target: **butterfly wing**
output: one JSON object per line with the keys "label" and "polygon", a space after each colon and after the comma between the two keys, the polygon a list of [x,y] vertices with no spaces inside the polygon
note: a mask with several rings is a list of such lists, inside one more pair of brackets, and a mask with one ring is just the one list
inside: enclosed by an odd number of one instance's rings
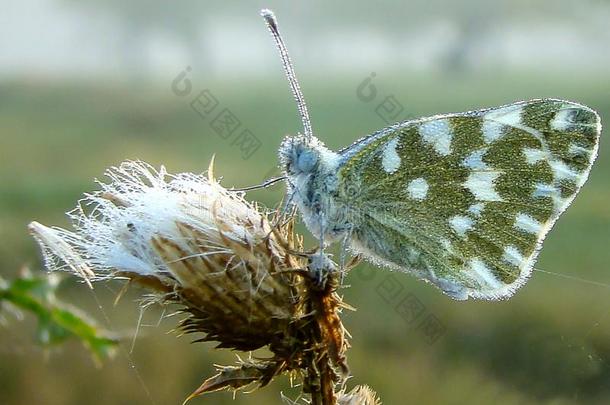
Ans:
{"label": "butterfly wing", "polygon": [[571,202],[587,178],[596,155],[601,127],[599,115],[587,107],[562,100],[545,99],[517,103],[492,109],[438,116],[397,124],[360,141],[340,152],[343,162],[338,172],[340,188],[337,199],[353,217],[352,248],[375,262],[412,273],[435,284],[455,299],[477,298],[494,299],[510,297],[528,278],[543,240],[559,216]]}

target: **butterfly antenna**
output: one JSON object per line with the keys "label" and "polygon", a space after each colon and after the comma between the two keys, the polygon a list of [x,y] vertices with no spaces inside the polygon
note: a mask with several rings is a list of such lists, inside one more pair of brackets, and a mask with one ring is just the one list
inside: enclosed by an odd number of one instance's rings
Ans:
{"label": "butterfly antenna", "polygon": [[282,60],[282,63],[294,97],[297,104],[297,106],[302,122],[305,136],[309,139],[313,136],[308,110],[289,56],[287,49],[279,32],[277,21],[273,12],[268,9],[264,9],[259,13],[265,20],[266,24],[274,39]]}

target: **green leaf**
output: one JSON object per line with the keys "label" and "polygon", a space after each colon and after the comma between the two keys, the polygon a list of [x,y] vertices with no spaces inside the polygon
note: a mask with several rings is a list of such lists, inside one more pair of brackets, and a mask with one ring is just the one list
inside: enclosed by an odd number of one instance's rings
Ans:
{"label": "green leaf", "polygon": [[37,338],[40,343],[47,346],[59,344],[70,338],[75,338],[81,341],[91,352],[97,362],[112,355],[119,341],[102,330],[82,312],[59,301],[55,296],[55,292],[59,283],[57,275],[33,275],[25,269],[20,277],[13,280],[7,281],[0,278],[0,304],[7,302],[20,309],[34,314],[38,319],[38,327]]}

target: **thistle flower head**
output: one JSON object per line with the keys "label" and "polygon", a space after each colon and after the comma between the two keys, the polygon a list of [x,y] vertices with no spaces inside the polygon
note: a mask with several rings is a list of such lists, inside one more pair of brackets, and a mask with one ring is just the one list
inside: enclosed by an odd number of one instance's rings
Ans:
{"label": "thistle flower head", "polygon": [[128,162],[107,171],[108,183],[100,183],[101,190],[87,195],[70,214],[74,231],[49,227],[33,222],[29,229],[42,246],[49,269],[69,269],[88,281],[125,277],[160,292],[164,300],[182,304],[191,315],[181,326],[185,332],[203,331],[208,334],[205,339],[219,340],[221,345],[244,350],[256,348],[272,342],[273,336],[285,328],[299,313],[297,291],[302,280],[298,274],[287,270],[306,267],[303,258],[290,254],[287,249],[298,248],[298,241],[293,238],[287,225],[273,230],[268,218],[238,193],[226,190],[215,181],[211,173],[206,177],[190,174],[169,175],[163,167],[158,171],[143,162]]}
{"label": "thistle flower head", "polygon": [[225,388],[237,389],[255,382],[264,386],[277,374],[296,371],[303,376],[303,390],[312,394],[312,403],[317,403],[313,394],[338,400],[333,388],[347,377],[345,332],[338,314],[343,303],[334,291],[333,276],[321,289],[318,277],[307,276],[312,268],[328,261],[312,262],[302,252],[302,239],[293,233],[292,220],[273,226],[267,215],[237,192],[226,190],[214,179],[211,166],[207,176],[188,174],[169,175],[164,168],[157,170],[142,162],[126,162],[107,171],[108,182],[100,182],[100,190],[87,195],[70,214],[73,230],[50,228],[33,221],[28,228],[41,246],[49,270],[70,270],[89,282],[119,278],[128,279],[153,291],[161,302],[179,305],[187,315],[178,328],[185,333],[203,333],[201,340],[217,341],[219,346],[245,351],[267,346],[273,354],[271,359],[242,361],[235,366],[219,367],[219,374],[205,381],[193,395]]}

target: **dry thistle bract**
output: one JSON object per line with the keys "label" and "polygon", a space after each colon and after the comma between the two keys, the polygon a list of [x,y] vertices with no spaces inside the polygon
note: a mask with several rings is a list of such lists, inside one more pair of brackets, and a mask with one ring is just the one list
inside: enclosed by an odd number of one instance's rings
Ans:
{"label": "dry thistle bract", "polygon": [[218,341],[218,346],[247,351],[267,346],[274,355],[270,358],[241,362],[235,366],[220,367],[218,375],[207,380],[193,395],[225,388],[237,389],[255,382],[263,386],[280,373],[294,371],[302,374],[304,391],[314,394],[324,391],[333,398],[335,386],[348,375],[344,352],[346,348],[345,333],[338,314],[343,304],[335,292],[336,274],[330,274],[330,280],[322,285],[309,276],[307,255],[302,254],[302,239],[294,235],[292,221],[279,221],[273,227],[266,214],[244,199],[241,193],[226,190],[214,179],[211,166],[207,177],[187,173],[170,176],[163,167],[158,171],[143,162],[125,162],[118,167],[109,169],[106,174],[110,181],[100,184],[101,190],[88,194],[70,214],[74,230],[47,227],[35,222],[30,223],[30,231],[42,247],[48,268],[52,270],[69,270],[90,282],[117,278],[128,279],[156,293],[159,302],[179,305],[187,315],[178,328],[185,333],[202,333],[201,341]]}

